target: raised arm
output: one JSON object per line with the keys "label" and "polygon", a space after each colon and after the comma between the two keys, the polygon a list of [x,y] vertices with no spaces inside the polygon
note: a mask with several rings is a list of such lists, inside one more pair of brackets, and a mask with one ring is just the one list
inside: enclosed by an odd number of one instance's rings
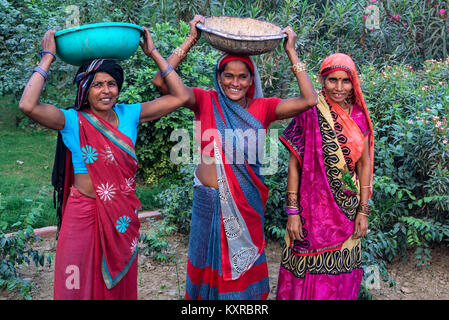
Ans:
{"label": "raised arm", "polygon": [[145,54],[154,60],[160,71],[158,75],[163,79],[167,89],[167,94],[154,100],[142,103],[141,106],[140,122],[155,120],[169,113],[186,104],[189,99],[189,88],[187,88],[174,70],[172,70],[176,67],[168,63],[160,54],[156,48],[151,37],[151,35],[148,29],[144,27],[144,42],[139,43]]}
{"label": "raised arm", "polygon": [[[175,49],[171,56],[166,60],[173,66],[174,70],[185,58],[190,49],[195,45],[198,40],[200,36],[200,31],[196,28],[196,24],[200,22],[204,24],[204,17],[200,15],[195,15],[193,19],[189,23],[190,28],[190,32],[188,37],[187,37],[182,45]],[[157,73],[152,82],[157,87],[160,92],[164,95],[168,93],[168,89],[166,81],[165,82],[160,73]],[[192,89],[188,87],[189,95],[189,99],[185,106],[189,107],[195,105],[195,97]]]}
{"label": "raised arm", "polygon": [[[30,118],[42,125],[48,128],[58,130],[64,129],[65,119],[63,112],[52,104],[44,104],[39,101],[47,75],[54,58],[52,54],[48,53],[43,53],[40,63],[34,70],[23,92],[19,105],[20,111]],[[48,30],[45,34],[41,42],[43,51],[56,52],[56,45],[54,37],[56,30]]]}
{"label": "raised arm", "polygon": [[291,98],[282,100],[278,105],[276,109],[276,113],[277,119],[283,119],[292,117],[304,111],[317,104],[317,96],[312,83],[305,69],[305,65],[300,60],[295,50],[296,34],[290,27],[286,27],[283,31],[288,37],[284,42],[284,48],[292,64],[292,68],[298,83],[300,93],[300,97]]}

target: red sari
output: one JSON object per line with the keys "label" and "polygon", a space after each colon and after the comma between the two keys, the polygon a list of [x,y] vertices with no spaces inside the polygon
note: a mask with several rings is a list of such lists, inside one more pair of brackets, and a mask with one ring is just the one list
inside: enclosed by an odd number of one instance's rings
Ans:
{"label": "red sari", "polygon": [[109,124],[88,111],[80,111],[79,118],[80,146],[96,195],[95,199],[82,195],[73,187],[63,207],[63,220],[60,231],[57,247],[55,265],[54,299],[137,299],[137,258],[140,221],[137,212],[141,205],[135,194],[135,183],[134,178],[138,165],[131,139]]}

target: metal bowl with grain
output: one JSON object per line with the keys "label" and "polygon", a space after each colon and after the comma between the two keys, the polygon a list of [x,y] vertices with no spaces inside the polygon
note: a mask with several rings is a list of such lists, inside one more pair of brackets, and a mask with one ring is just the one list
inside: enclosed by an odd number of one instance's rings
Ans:
{"label": "metal bowl with grain", "polygon": [[204,24],[200,23],[196,25],[202,32],[207,41],[216,49],[229,53],[239,54],[256,55],[268,52],[274,50],[287,35],[282,32],[282,28],[272,23],[256,19],[227,16],[207,16]]}

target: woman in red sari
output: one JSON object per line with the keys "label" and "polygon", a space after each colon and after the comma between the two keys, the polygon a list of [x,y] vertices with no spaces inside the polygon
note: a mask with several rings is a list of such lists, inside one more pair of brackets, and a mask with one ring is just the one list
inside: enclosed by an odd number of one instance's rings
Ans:
{"label": "woman in red sari", "polygon": [[[265,253],[264,218],[265,203],[268,197],[268,189],[265,184],[261,166],[262,162],[259,151],[263,150],[266,132],[272,121],[288,118],[306,110],[316,104],[316,94],[303,64],[297,55],[294,46],[297,35],[288,27],[283,30],[289,37],[284,43],[284,48],[292,64],[301,95],[288,99],[281,99],[276,97],[264,98],[256,65],[249,56],[228,54],[221,56],[215,68],[215,90],[207,90],[200,88],[188,88],[190,97],[186,105],[194,112],[197,123],[197,138],[200,144],[201,161],[195,172],[191,225],[189,243],[186,283],[186,299],[223,300],[242,300],[266,299],[269,293],[268,271]],[[204,18],[198,15],[190,22],[190,35],[168,60],[175,68],[199,37],[195,25]],[[165,83],[157,75],[153,82],[164,90]]]}
{"label": "woman in red sari", "polygon": [[84,63],[79,69],[75,78],[77,94],[74,108],[63,110],[39,100],[56,48],[53,30],[47,31],[42,40],[42,59],[25,88],[19,104],[20,110],[32,119],[48,128],[60,131],[63,140],[69,152],[65,182],[68,188],[63,200],[61,228],[59,232],[55,263],[54,299],[137,299],[137,258],[140,222],[137,213],[140,203],[135,194],[135,184],[134,177],[138,166],[134,148],[138,123],[156,119],[175,110],[187,101],[188,95],[182,82],[173,69],[155,49],[149,30],[144,27],[144,42],[140,44],[144,52],[156,62],[169,88],[169,94],[156,100],[130,105],[116,103],[123,81],[123,70],[115,61],[98,59]]}
{"label": "woman in red sari", "polygon": [[287,184],[287,202],[286,209],[288,216],[287,229],[278,282],[277,299],[295,300],[300,299],[356,299],[363,276],[360,239],[367,233],[369,209],[368,202],[372,193],[374,142],[373,128],[360,86],[355,65],[351,58],[344,54],[335,54],[326,58],[321,65],[320,78],[323,90],[319,97],[317,106],[295,117],[279,138],[290,151],[290,157]]}

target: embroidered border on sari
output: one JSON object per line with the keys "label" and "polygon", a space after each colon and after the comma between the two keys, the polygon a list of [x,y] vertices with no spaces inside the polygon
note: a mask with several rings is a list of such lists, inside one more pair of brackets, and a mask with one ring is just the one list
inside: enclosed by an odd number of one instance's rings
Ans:
{"label": "embroidered border on sari", "polygon": [[137,246],[127,264],[120,273],[116,275],[117,276],[113,279],[108,269],[106,261],[104,256],[103,254],[101,269],[103,277],[103,279],[107,288],[110,289],[114,287],[127,273],[132,264],[137,256],[138,250]]}
{"label": "embroidered border on sari", "polygon": [[136,156],[134,148],[125,143],[113,132],[105,126],[95,117],[89,113],[81,111],[80,111],[93,126],[114,143],[130,155],[137,161],[137,156]]}
{"label": "embroidered border on sari", "polygon": [[[350,182],[344,177],[349,175],[349,170],[335,132],[333,128],[334,123],[328,106],[322,95],[320,95],[317,107],[318,111],[318,120],[323,142],[323,159],[330,187],[335,200],[338,205],[350,220],[354,220],[359,203],[359,196],[358,187],[354,190],[350,185],[351,181],[355,186],[359,182],[355,180],[355,174],[351,175],[351,180]],[[353,191],[353,194],[348,194],[347,190]]]}
{"label": "embroidered border on sari", "polygon": [[337,275],[343,273],[351,273],[354,269],[358,269],[362,268],[361,257],[361,246],[360,241],[351,239],[352,236],[344,242],[340,244],[338,248],[331,249],[317,254],[303,255],[296,255],[288,245],[283,246],[281,265],[283,268],[289,271],[295,276],[299,278],[304,278],[306,273],[313,274],[324,274]]}
{"label": "embroidered border on sari", "polygon": [[[141,206],[140,202],[135,194],[135,184],[134,177],[138,166],[135,156],[134,147],[130,138],[97,117],[89,112],[80,111],[79,117],[80,129],[80,144],[88,151],[84,160],[96,194],[96,204],[102,257],[97,258],[101,261],[101,271],[103,279],[107,288],[111,289],[127,274],[138,253],[138,241],[140,223],[136,212]],[[115,165],[111,168],[110,157],[98,156],[101,149],[106,146],[114,160]],[[122,155],[117,158],[114,153]]]}

